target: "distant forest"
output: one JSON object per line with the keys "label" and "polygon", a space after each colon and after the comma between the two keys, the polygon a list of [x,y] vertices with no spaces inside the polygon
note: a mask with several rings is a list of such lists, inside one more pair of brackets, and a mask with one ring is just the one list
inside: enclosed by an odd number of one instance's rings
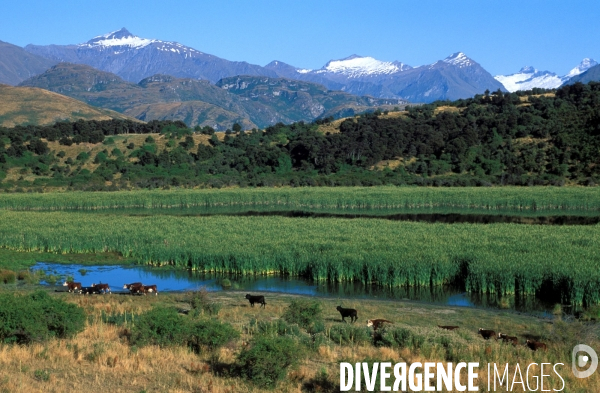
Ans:
{"label": "distant forest", "polygon": [[[237,124],[220,139],[210,127],[190,129],[183,122],[157,121],[142,123],[118,120],[62,122],[49,126],[20,126],[10,129],[0,128],[0,188],[8,190],[49,186],[93,190],[110,190],[126,188],[257,186],[415,185],[434,186],[545,185],[594,185],[600,182],[600,83],[592,82],[586,85],[578,83],[553,90],[534,89],[526,92],[506,93],[499,91],[452,102],[447,101],[412,107],[395,117],[378,111],[349,118],[342,122],[338,132],[323,133],[320,127],[334,121],[329,118],[310,123],[278,124],[259,130],[243,131]],[[142,146],[115,146],[112,136],[122,134],[145,134],[162,133],[170,142],[159,150],[152,136],[148,136]],[[64,159],[65,151],[82,143],[102,143],[106,147],[92,158],[81,153],[74,159]],[[194,144],[193,132],[209,135],[208,143]],[[50,151],[47,141],[57,141],[64,150]],[[11,171],[23,174],[16,179],[8,176]],[[93,170],[85,169],[85,162],[94,163]]]}

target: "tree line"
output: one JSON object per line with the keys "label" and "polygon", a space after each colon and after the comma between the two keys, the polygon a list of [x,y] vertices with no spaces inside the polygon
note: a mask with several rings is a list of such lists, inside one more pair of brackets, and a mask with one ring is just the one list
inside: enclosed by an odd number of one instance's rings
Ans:
{"label": "tree line", "polygon": [[[141,123],[124,120],[60,122],[50,126],[31,126],[0,129],[0,180],[13,166],[42,177],[31,182],[2,180],[2,187],[58,185],[81,189],[115,189],[129,187],[151,188],[177,186],[270,186],[281,185],[302,186],[375,185],[379,184],[449,186],[597,184],[600,180],[600,83],[592,82],[586,85],[578,83],[553,90],[534,89],[526,92],[506,93],[499,91],[456,101],[440,101],[426,105],[410,107],[407,111],[392,115],[378,111],[348,118],[339,125],[339,132],[323,133],[319,127],[333,119],[321,119],[313,123],[276,124],[263,130],[242,131],[239,124],[219,139],[211,127],[190,129],[181,121],[155,121]],[[96,156],[61,162],[60,152],[50,151],[45,141],[56,141],[65,146],[86,142],[105,144],[105,149]],[[112,136],[122,134],[147,134],[161,133],[170,141],[160,152],[151,136],[138,148],[132,145],[118,146],[111,144]],[[209,144],[195,145],[193,133],[210,134]],[[93,172],[81,167],[87,159],[99,165]]]}

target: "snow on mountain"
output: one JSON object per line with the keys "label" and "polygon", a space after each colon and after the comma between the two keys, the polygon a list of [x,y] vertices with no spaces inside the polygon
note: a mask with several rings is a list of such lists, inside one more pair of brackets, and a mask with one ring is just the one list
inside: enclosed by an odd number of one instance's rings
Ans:
{"label": "snow on mountain", "polygon": [[574,76],[578,75],[586,71],[590,68],[599,64],[594,59],[588,58],[584,58],[579,65],[571,70],[565,77],[570,78]]}
{"label": "snow on mountain", "polygon": [[475,64],[474,62],[463,53],[462,52],[458,52],[449,56],[443,60],[442,61],[449,64],[462,68],[470,66]]}
{"label": "snow on mountain", "polygon": [[514,92],[518,90],[529,90],[533,88],[543,88],[550,89],[559,87],[563,82],[562,78],[551,72],[547,71],[540,71],[530,66],[522,68],[518,73],[504,76],[505,75],[496,75],[494,78],[504,85],[505,88],[510,92]]}
{"label": "snow on mountain", "polygon": [[530,90],[534,88],[540,88],[551,89],[559,87],[572,77],[580,74],[599,63],[589,58],[585,58],[578,66],[574,68],[565,76],[558,76],[557,74],[547,71],[540,71],[530,66],[524,67],[517,73],[509,75],[498,75],[494,77],[498,81],[503,84],[506,89],[511,92],[522,90]]}
{"label": "snow on mountain", "polygon": [[[387,75],[400,72],[412,68],[412,67],[399,62],[387,62],[378,60],[372,57],[365,57],[353,55],[344,59],[329,61],[321,70],[313,71],[316,73],[325,73],[342,74],[350,78],[357,78],[366,76]],[[298,72],[304,73],[309,72],[309,70],[299,70]]]}
{"label": "snow on mountain", "polygon": [[[115,50],[122,49],[140,49],[152,44],[155,44],[156,49],[160,50],[189,55],[190,57],[194,54],[202,54],[202,53],[194,49],[175,42],[171,42],[154,39],[141,38],[130,33],[125,27],[119,30],[93,38],[86,43],[80,44],[77,46],[91,48],[97,47],[104,48],[110,48],[115,47]],[[123,53],[121,52],[116,52],[115,54]]]}

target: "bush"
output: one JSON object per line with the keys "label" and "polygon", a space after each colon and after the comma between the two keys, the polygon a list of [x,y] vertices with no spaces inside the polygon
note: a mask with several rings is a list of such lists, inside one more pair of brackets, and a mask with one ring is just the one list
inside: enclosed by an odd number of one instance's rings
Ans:
{"label": "bush", "polygon": [[37,291],[28,295],[0,294],[0,339],[4,342],[14,342],[23,344],[35,341],[42,341],[52,337],[63,338],[71,337],[83,330],[85,326],[85,314],[82,308],[72,304],[67,303],[60,299],[53,298],[44,291]]}
{"label": "bush", "polygon": [[231,341],[239,337],[239,332],[233,328],[232,324],[224,323],[211,319],[197,322],[193,327],[191,331],[190,341],[190,345],[197,353],[201,352],[202,347],[206,347],[212,350],[222,346]]}
{"label": "bush", "polygon": [[78,154],[76,158],[79,161],[85,161],[89,159],[90,157],[90,155],[86,152],[82,152]]}
{"label": "bush", "polygon": [[238,357],[241,374],[260,388],[274,388],[278,382],[285,377],[289,368],[296,366],[303,356],[300,346],[291,338],[284,336],[273,337],[259,336],[252,340],[248,348],[242,350]]}
{"label": "bush", "polygon": [[425,337],[414,334],[411,330],[403,328],[397,328],[385,329],[385,328],[381,330],[379,343],[384,346],[406,348],[414,350],[420,349],[423,345],[425,341]]}
{"label": "bush", "polygon": [[2,269],[1,271],[0,269],[0,282],[7,284],[16,282],[17,275],[14,271]]}
{"label": "bush", "polygon": [[372,342],[373,335],[371,328],[363,326],[339,325],[333,325],[329,332],[329,338],[335,343],[341,345],[363,344]]}
{"label": "bush", "polygon": [[221,308],[221,304],[213,301],[210,297],[209,292],[204,288],[196,291],[189,291],[187,294],[187,299],[195,313],[204,312],[208,313],[210,315],[217,315]]}
{"label": "bush", "polygon": [[250,324],[250,328],[252,333],[264,335],[269,335],[273,336],[276,335],[283,336],[287,335],[296,336],[300,336],[301,332],[298,326],[294,325],[290,325],[283,320],[279,319],[271,322],[269,321],[263,321],[257,322],[256,320],[252,320]]}
{"label": "bush", "polygon": [[148,345],[157,345],[162,347],[174,345],[186,345],[191,334],[191,326],[189,319],[181,317],[176,310],[172,308],[155,308],[138,316],[131,330],[130,344],[139,346]]}
{"label": "bush", "polygon": [[302,300],[293,300],[283,314],[282,318],[289,323],[294,323],[307,330],[316,333],[317,327],[320,328],[323,326],[322,309],[321,305],[318,301]]}

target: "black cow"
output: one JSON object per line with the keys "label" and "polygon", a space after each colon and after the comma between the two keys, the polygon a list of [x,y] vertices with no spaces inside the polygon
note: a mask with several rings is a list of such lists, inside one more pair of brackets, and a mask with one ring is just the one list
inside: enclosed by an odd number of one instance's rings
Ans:
{"label": "black cow", "polygon": [[346,308],[342,308],[341,306],[337,306],[336,309],[340,312],[342,319],[343,322],[346,322],[344,317],[350,317],[351,319],[351,323],[353,323],[358,319],[357,316],[357,311],[356,309]]}
{"label": "black cow", "polygon": [[490,340],[488,339],[493,338],[497,341],[498,337],[495,332],[496,331],[490,330],[488,330],[481,328],[480,327],[478,333],[486,340]]}
{"label": "black cow", "polygon": [[254,303],[259,303],[264,308],[266,304],[264,296],[262,295],[253,296],[253,295],[248,294],[244,297],[249,300],[251,306],[254,307]]}
{"label": "black cow", "polygon": [[91,286],[93,287],[82,287],[81,289],[81,293],[84,294],[100,294],[100,290],[98,288]]}

